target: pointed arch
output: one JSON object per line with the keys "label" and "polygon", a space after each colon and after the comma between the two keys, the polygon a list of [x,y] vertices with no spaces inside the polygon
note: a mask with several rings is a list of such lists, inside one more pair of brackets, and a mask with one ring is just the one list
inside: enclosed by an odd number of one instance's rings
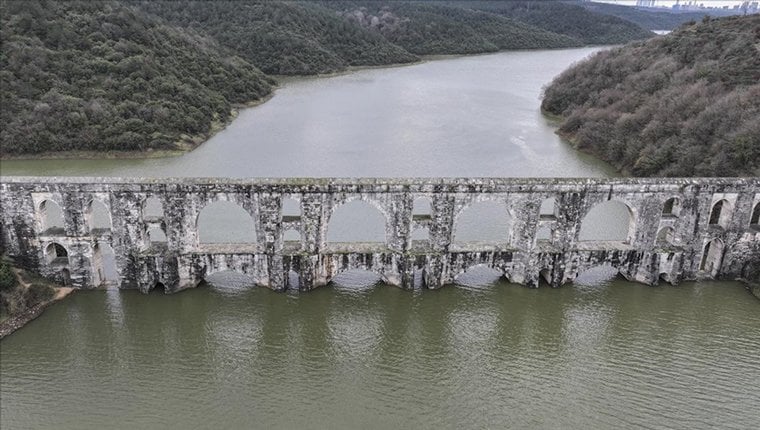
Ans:
{"label": "pointed arch", "polygon": [[674,244],[675,232],[674,228],[668,226],[660,229],[657,234],[655,244],[659,246],[670,245]]}
{"label": "pointed arch", "polygon": [[750,227],[752,227],[760,230],[760,202],[756,203],[752,212],[750,220]]}
{"label": "pointed arch", "polygon": [[85,213],[85,215],[90,233],[108,232],[112,229],[111,213],[105,203],[97,199],[93,199],[88,203]]}
{"label": "pointed arch", "polygon": [[41,201],[38,207],[38,218],[40,225],[40,233],[47,235],[61,235],[65,234],[63,210],[55,201],[48,199]]}
{"label": "pointed arch", "polygon": [[512,223],[510,214],[504,201],[496,200],[485,200],[476,202],[465,208],[455,217],[453,236],[453,242],[457,243],[472,242],[484,242],[502,244],[510,243]]}
{"label": "pointed arch", "polygon": [[582,219],[579,234],[579,241],[612,241],[629,243],[633,241],[635,230],[635,213],[627,203],[617,200],[609,200],[593,206]]}
{"label": "pointed arch", "polygon": [[708,273],[712,276],[716,276],[719,272],[723,256],[724,244],[722,240],[716,238],[709,241],[704,246],[701,260],[699,270]]}
{"label": "pointed arch", "polygon": [[386,228],[387,218],[378,208],[366,201],[354,199],[335,207],[328,222],[327,231],[327,242],[337,243],[338,242],[361,242],[386,243]]}
{"label": "pointed arch", "polygon": [[218,244],[222,243],[231,244],[257,243],[256,224],[251,214],[238,204],[230,201],[219,200],[206,205],[200,212],[196,221],[196,230],[198,234],[198,242],[202,244]]}
{"label": "pointed arch", "polygon": [[164,210],[162,201],[156,197],[148,197],[143,203],[142,212],[144,219],[160,219],[164,217]]}
{"label": "pointed arch", "polygon": [[708,225],[717,225],[726,228],[730,219],[731,215],[731,205],[729,201],[725,199],[720,199],[719,201],[715,202],[711,208],[709,220]]}
{"label": "pointed arch", "polygon": [[540,219],[548,220],[552,220],[557,218],[558,211],[558,207],[557,202],[555,197],[550,197],[543,200],[539,209],[539,215]]}
{"label": "pointed arch", "polygon": [[287,197],[282,199],[282,218],[284,222],[295,221],[300,220],[301,214],[301,206],[300,202],[290,197]]}
{"label": "pointed arch", "polygon": [[665,217],[677,217],[680,215],[680,211],[681,205],[680,200],[676,197],[671,197],[665,201],[663,205],[662,216]]}
{"label": "pointed arch", "polygon": [[93,250],[92,271],[93,275],[92,279],[94,287],[107,286],[116,286],[120,282],[116,265],[115,254],[111,246],[106,243],[99,243],[95,245]]}
{"label": "pointed arch", "polygon": [[51,242],[45,249],[45,254],[46,260],[48,264],[61,265],[69,265],[69,255],[68,251],[64,246],[59,243],[55,242]]}

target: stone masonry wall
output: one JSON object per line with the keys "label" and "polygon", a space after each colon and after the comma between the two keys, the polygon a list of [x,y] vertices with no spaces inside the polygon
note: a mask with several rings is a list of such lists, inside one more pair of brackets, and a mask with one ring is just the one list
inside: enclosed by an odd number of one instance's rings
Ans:
{"label": "stone masonry wall", "polygon": [[[416,275],[420,275],[426,288],[436,288],[454,281],[455,276],[478,264],[498,270],[511,281],[534,287],[542,280],[555,287],[571,281],[581,272],[597,265],[611,265],[628,279],[654,285],[663,280],[670,283],[707,278],[733,279],[757,277],[760,255],[760,227],[751,220],[760,203],[760,178],[706,178],[520,179],[498,178],[363,179],[223,179],[173,178],[152,179],[3,177],[0,186],[0,244],[21,265],[42,275],[79,288],[92,288],[103,285],[102,250],[112,248],[118,275],[117,286],[148,291],[160,283],[170,292],[192,287],[214,272],[232,270],[252,276],[257,284],[277,290],[286,290],[290,271],[297,273],[301,291],[324,285],[344,270],[361,269],[377,272],[385,282],[411,289]],[[256,244],[200,244],[197,223],[202,208],[218,200],[236,203],[254,219]],[[335,209],[352,200],[363,200],[378,210],[385,219],[385,243],[327,243],[327,225]],[[503,201],[511,228],[506,237],[487,243],[453,243],[455,223],[466,207],[480,201]],[[581,221],[595,205],[612,200],[626,204],[632,219],[627,240],[618,242],[579,241]],[[93,200],[110,214],[110,229],[95,229],[92,224]],[[63,213],[63,229],[44,230],[45,218],[55,203]],[[300,203],[300,215],[283,216],[283,202],[287,197]],[[430,201],[430,214],[412,215],[414,202],[422,197]],[[414,246],[410,235],[416,226],[429,230],[428,240]],[[150,198],[158,199],[163,209],[162,215],[148,216],[144,208]],[[149,231],[158,229],[166,234],[166,243],[151,242]],[[300,233],[300,242],[285,242],[283,233],[290,228]],[[554,199],[554,210],[547,214],[539,213],[543,200]],[[537,231],[543,228],[551,232],[549,240],[538,240]]]}

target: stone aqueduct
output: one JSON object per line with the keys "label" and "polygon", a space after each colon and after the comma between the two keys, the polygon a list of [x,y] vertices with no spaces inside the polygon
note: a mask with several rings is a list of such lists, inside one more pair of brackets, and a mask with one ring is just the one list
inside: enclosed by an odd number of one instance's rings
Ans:
{"label": "stone aqueduct", "polygon": [[[289,273],[296,272],[300,291],[327,284],[342,271],[362,269],[378,273],[386,283],[413,289],[415,276],[429,289],[441,287],[472,266],[483,265],[499,271],[512,282],[535,287],[544,281],[554,287],[573,281],[580,272],[599,265],[612,265],[627,279],[650,284],[710,278],[732,279],[754,277],[760,264],[760,178],[616,179],[522,179],[494,178],[390,179],[220,179],[180,178],[153,179],[4,177],[0,186],[3,250],[25,268],[77,288],[94,288],[105,284],[101,249],[112,248],[117,276],[112,285],[146,292],[159,285],[172,292],[195,286],[212,273],[231,270],[251,276],[256,284],[281,291],[289,287]],[[235,202],[253,218],[256,244],[200,244],[196,222],[202,209],[214,201]],[[353,200],[363,200],[378,209],[385,218],[385,243],[330,243],[326,241],[328,221],[336,208]],[[467,206],[479,201],[500,201],[511,220],[509,233],[487,242],[458,243],[452,240],[457,218]],[[628,239],[620,241],[579,241],[580,222],[593,207],[607,201],[621,201],[631,213]],[[96,203],[103,206],[110,219],[106,226],[93,226],[91,209]],[[60,207],[62,226],[47,229],[45,216],[53,205]],[[283,200],[294,199],[300,207],[299,214],[283,215]],[[422,197],[430,201],[429,213],[413,214],[414,202]],[[148,199],[158,199],[163,211],[152,215],[145,210]],[[421,228],[430,232],[427,240],[412,241],[412,231]],[[165,239],[151,241],[150,229],[163,231]],[[296,230],[298,241],[284,240],[286,230]],[[552,232],[547,240],[538,239],[537,231],[543,228]],[[551,202],[550,211],[542,213],[542,203]]]}

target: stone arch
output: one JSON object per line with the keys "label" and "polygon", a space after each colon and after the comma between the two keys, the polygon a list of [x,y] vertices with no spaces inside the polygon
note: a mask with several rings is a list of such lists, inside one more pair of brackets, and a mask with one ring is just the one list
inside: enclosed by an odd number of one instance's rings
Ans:
{"label": "stone arch", "polygon": [[163,282],[159,281],[157,281],[148,289],[149,293],[151,291],[163,292],[165,295],[168,291],[168,290]]}
{"label": "stone arch", "polygon": [[283,234],[283,240],[286,242],[299,242],[300,244],[301,239],[301,235],[299,231],[295,229],[291,228],[286,230],[285,230]]}
{"label": "stone arch", "polygon": [[51,242],[46,246],[45,250],[45,254],[46,260],[48,264],[61,265],[69,265],[69,255],[68,251],[64,246],[57,242]]}
{"label": "stone arch", "polygon": [[384,282],[383,276],[375,271],[356,268],[349,268],[340,271],[330,279],[329,284],[334,288],[341,290],[369,290],[373,289]]}
{"label": "stone arch", "polygon": [[710,225],[718,225],[724,228],[726,228],[730,219],[731,213],[731,205],[729,201],[725,199],[721,199],[713,204],[711,208],[710,215],[708,223]]}
{"label": "stone arch", "polygon": [[300,219],[301,215],[301,205],[299,201],[291,197],[286,197],[282,199],[282,208],[281,206],[283,221],[287,222],[290,221],[298,221],[292,218],[296,218]]}
{"label": "stone arch", "polygon": [[545,268],[541,270],[540,269],[537,283],[539,287],[540,286],[546,285],[547,286],[552,286],[552,269],[550,268]]}
{"label": "stone arch", "polygon": [[552,237],[552,230],[550,224],[542,224],[538,229],[536,235],[536,240],[542,242],[547,242],[551,241]]}
{"label": "stone arch", "polygon": [[593,287],[602,286],[609,282],[619,279],[625,279],[618,266],[609,262],[599,262],[599,263],[586,266],[580,269],[572,280],[572,283],[576,285]]}
{"label": "stone arch", "polygon": [[198,214],[195,225],[198,239],[198,243],[205,244],[223,243],[232,244],[257,243],[256,224],[252,215],[237,203],[225,200],[215,200],[204,207]]}
{"label": "stone arch", "polygon": [[387,243],[387,235],[386,230],[388,218],[384,210],[380,209],[377,203],[372,203],[371,199],[361,199],[351,198],[333,207],[327,225],[326,242],[360,242]]}
{"label": "stone arch", "polygon": [[61,277],[62,281],[61,281],[64,287],[69,287],[72,285],[71,276],[70,270],[67,268],[65,268],[61,270]]}
{"label": "stone arch", "polygon": [[160,219],[164,217],[164,212],[163,203],[158,197],[152,196],[147,198],[143,201],[142,208],[142,214],[144,219]]}
{"label": "stone arch", "polygon": [[40,225],[40,233],[47,235],[61,235],[65,234],[63,210],[62,210],[58,203],[51,199],[45,199],[38,205],[38,217]]}
{"label": "stone arch", "polygon": [[151,225],[147,230],[147,235],[150,245],[159,244],[166,244],[168,240],[165,232],[162,226],[158,225]]}
{"label": "stone arch", "polygon": [[674,244],[675,236],[675,231],[673,227],[666,226],[666,227],[661,228],[658,232],[656,237],[655,244],[659,246],[670,245]]}
{"label": "stone arch", "polygon": [[432,199],[426,196],[422,196],[414,199],[412,213],[413,217],[416,216],[423,216],[427,215],[428,219],[432,214]]}
{"label": "stone arch", "polygon": [[110,210],[108,209],[107,205],[98,199],[94,198],[88,203],[85,211],[85,215],[90,233],[94,233],[110,231],[112,228],[112,222]]}
{"label": "stone arch", "polygon": [[555,197],[549,197],[543,200],[539,208],[539,215],[540,219],[552,220],[557,218],[558,212],[558,208],[557,201]]}
{"label": "stone arch", "polygon": [[458,243],[475,241],[505,244],[511,241],[512,218],[506,204],[503,200],[490,198],[492,199],[476,199],[472,204],[464,206],[455,216],[452,237],[452,242]]}
{"label": "stone arch", "polygon": [[579,241],[613,241],[631,243],[635,235],[636,213],[628,203],[621,200],[608,200],[593,206],[585,215],[582,220],[578,238]]}
{"label": "stone arch", "polygon": [[710,273],[711,276],[715,276],[720,270],[720,266],[722,262],[724,246],[723,240],[716,238],[707,242],[704,246],[699,268],[700,271]]}
{"label": "stone arch", "polygon": [[476,288],[489,287],[494,285],[505,276],[504,272],[490,266],[490,265],[481,263],[470,266],[454,277],[454,284],[457,285],[470,288]]}
{"label": "stone arch", "polygon": [[756,229],[760,229],[760,202],[759,202],[757,203],[756,203],[752,212],[750,220],[750,226],[755,228]]}
{"label": "stone arch", "polygon": [[93,283],[95,287],[106,286],[116,286],[119,282],[119,277],[116,263],[115,254],[111,246],[106,243],[98,242],[93,249],[92,272]]}
{"label": "stone arch", "polygon": [[679,198],[675,197],[671,197],[665,201],[663,205],[662,216],[665,217],[677,217],[680,215],[681,203]]}

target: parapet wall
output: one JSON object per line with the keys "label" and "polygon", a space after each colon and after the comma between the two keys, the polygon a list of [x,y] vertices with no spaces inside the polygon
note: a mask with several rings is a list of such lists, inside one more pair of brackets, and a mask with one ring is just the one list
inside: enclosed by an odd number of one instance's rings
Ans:
{"label": "parapet wall", "polygon": [[[160,282],[170,292],[196,285],[211,273],[232,269],[252,276],[257,284],[280,290],[288,288],[288,272],[298,273],[299,289],[306,290],[325,284],[342,271],[359,268],[376,272],[388,283],[411,289],[418,274],[427,288],[439,288],[473,265],[483,265],[501,271],[510,281],[538,287],[541,278],[554,287],[573,280],[582,271],[600,264],[614,266],[626,278],[651,284],[708,278],[734,279],[758,276],[754,268],[760,266],[760,227],[756,224],[760,208],[760,178],[455,178],[367,179],[303,178],[271,179],[175,178],[161,179],[2,177],[0,188],[2,228],[0,240],[5,251],[25,267],[79,288],[93,288],[104,284],[102,248],[113,249],[118,276],[114,282],[120,287],[148,291]],[[210,246],[199,242],[197,222],[201,209],[216,201],[233,201],[252,217],[257,244],[232,243]],[[385,220],[385,243],[327,243],[327,224],[336,207],[353,200],[363,200],[379,210]],[[479,201],[498,201],[505,205],[505,216],[511,219],[509,234],[488,243],[454,243],[453,238],[455,222],[465,208]],[[616,200],[628,207],[632,218],[627,240],[615,242],[591,242],[578,240],[582,220],[595,205]],[[93,226],[93,202],[101,203],[111,218],[107,229]],[[62,210],[63,225],[57,229],[46,228],[46,212],[54,204]],[[289,198],[299,202],[300,215],[283,215],[283,200]],[[426,197],[431,202],[428,214],[412,214],[415,200]],[[162,204],[162,215],[147,215],[146,202],[154,197]],[[422,226],[430,232],[427,241],[413,245],[412,231]],[[150,240],[150,229],[160,229],[166,236],[165,244]],[[297,231],[301,240],[291,242],[284,240],[285,230]],[[549,198],[555,209],[542,215],[540,206]],[[549,240],[539,240],[537,233],[541,228],[551,231]]]}

